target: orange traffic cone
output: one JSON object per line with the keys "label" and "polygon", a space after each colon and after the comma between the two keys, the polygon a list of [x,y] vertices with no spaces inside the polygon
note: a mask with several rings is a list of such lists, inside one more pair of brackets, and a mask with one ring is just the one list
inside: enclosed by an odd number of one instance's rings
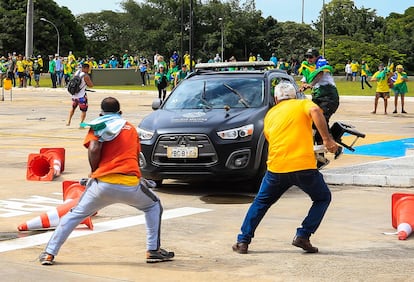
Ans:
{"label": "orange traffic cone", "polygon": [[[63,189],[63,193],[64,203],[55,209],[43,214],[28,221],[18,226],[18,230],[21,231],[35,230],[48,228],[52,228],[57,226],[61,217],[71,210],[78,202],[85,189],[85,186],[80,185],[79,182],[71,181],[65,181],[62,183]],[[80,223],[87,225],[89,229],[93,230],[93,224],[90,217],[89,217]]]}
{"label": "orange traffic cone", "polygon": [[60,175],[64,170],[65,152],[65,148],[41,148],[39,154],[29,154],[27,166],[26,180],[34,180],[51,181],[55,177]]}
{"label": "orange traffic cone", "polygon": [[406,240],[409,235],[410,235],[414,228],[414,194],[398,193],[394,193],[392,196],[392,224],[394,228],[397,228],[398,236],[398,240]]}

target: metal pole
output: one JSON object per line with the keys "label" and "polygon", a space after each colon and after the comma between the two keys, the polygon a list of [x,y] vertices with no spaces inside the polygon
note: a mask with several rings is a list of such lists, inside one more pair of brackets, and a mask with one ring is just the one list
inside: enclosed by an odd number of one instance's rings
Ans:
{"label": "metal pole", "polygon": [[193,0],[190,0],[190,27],[189,46],[190,64],[190,71],[194,70],[193,69],[193,34],[194,34],[193,29]]}
{"label": "metal pole", "polygon": [[223,63],[224,61],[224,37],[223,22],[223,18],[219,18],[219,20],[221,23],[221,59]]}
{"label": "metal pole", "polygon": [[60,37],[58,29],[55,24],[48,20],[42,17],[42,18],[39,19],[42,21],[44,21],[49,23],[55,28],[57,35],[57,54],[60,55]]}
{"label": "metal pole", "polygon": [[322,15],[322,54],[325,58],[325,0],[323,0]]}
{"label": "metal pole", "polygon": [[184,64],[184,57],[183,59],[184,51],[184,38],[183,40],[184,34],[184,18],[183,20],[184,14],[184,0],[181,0],[181,36],[180,47],[181,65]]}
{"label": "metal pole", "polygon": [[302,0],[302,24],[304,24],[304,0]]}
{"label": "metal pole", "polygon": [[27,7],[26,26],[26,42],[25,53],[26,59],[29,59],[33,54],[33,17],[34,9],[33,0],[28,0]]}

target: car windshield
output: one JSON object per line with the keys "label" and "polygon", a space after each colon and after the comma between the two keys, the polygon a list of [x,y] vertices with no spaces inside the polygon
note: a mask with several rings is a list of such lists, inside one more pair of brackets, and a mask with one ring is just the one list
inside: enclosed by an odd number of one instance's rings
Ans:
{"label": "car windshield", "polygon": [[207,109],[230,108],[240,108],[259,107],[263,104],[264,96],[264,80],[261,78],[246,78],[236,77],[232,78],[214,77],[208,77],[208,79],[192,79],[184,80],[174,91],[163,106],[163,108],[168,110],[187,109]]}

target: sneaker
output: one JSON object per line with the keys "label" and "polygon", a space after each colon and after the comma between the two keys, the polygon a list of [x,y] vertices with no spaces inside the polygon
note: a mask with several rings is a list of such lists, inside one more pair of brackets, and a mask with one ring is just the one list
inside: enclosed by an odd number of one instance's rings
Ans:
{"label": "sneaker", "polygon": [[146,262],[149,263],[154,263],[166,261],[170,261],[174,256],[175,255],[174,252],[169,252],[165,250],[160,248],[159,250],[148,250],[146,253]]}
{"label": "sneaker", "polygon": [[313,247],[308,238],[302,237],[300,236],[296,236],[293,240],[291,244],[304,250],[308,253],[316,253],[318,252],[318,248],[317,247]]}
{"label": "sneaker", "polygon": [[42,252],[39,257],[39,262],[43,265],[53,265],[54,263],[54,256],[46,252]]}
{"label": "sneaker", "polygon": [[404,110],[403,110],[400,112],[406,114],[408,113]]}
{"label": "sneaker", "polygon": [[238,243],[240,242],[237,243],[232,246],[233,251],[238,253],[241,254],[247,254],[248,252],[248,244],[246,243],[240,243],[242,242]]}
{"label": "sneaker", "polygon": [[396,114],[397,112],[397,110],[395,110],[394,109],[393,114]]}

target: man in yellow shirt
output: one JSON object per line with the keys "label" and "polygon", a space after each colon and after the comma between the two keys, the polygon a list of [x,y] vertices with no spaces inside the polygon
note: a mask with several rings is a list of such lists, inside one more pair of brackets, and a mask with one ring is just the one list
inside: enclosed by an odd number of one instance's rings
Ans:
{"label": "man in yellow shirt", "polygon": [[352,60],[351,64],[350,65],[352,73],[352,81],[356,81],[357,74],[359,70],[360,66],[358,62],[356,60]]}
{"label": "man in yellow shirt", "polygon": [[389,71],[388,68],[384,68],[384,64],[380,63],[378,67],[378,71],[372,76],[371,81],[375,81],[377,82],[375,99],[374,102],[374,110],[370,113],[376,114],[378,103],[379,98],[383,98],[384,100],[384,114],[387,114],[387,102],[390,97],[390,88],[388,84],[388,79],[392,76],[392,72]]}
{"label": "man in yellow shirt", "polygon": [[233,245],[233,251],[243,254],[246,254],[257,227],[267,211],[290,187],[295,185],[309,195],[313,202],[308,214],[297,229],[292,245],[301,248],[309,253],[317,253],[319,249],[311,245],[309,238],[318,228],[331,201],[331,193],[323,178],[322,174],[316,169],[316,160],[313,148],[313,137],[312,122],[314,122],[322,137],[325,147],[332,153],[337,151],[338,146],[330,135],[321,108],[310,100],[302,99],[296,99],[296,88],[291,84],[282,82],[277,85],[274,92],[276,105],[266,114],[264,121],[264,134],[268,143],[267,171],[264,175],[260,189],[248,211],[241,227],[241,232],[237,238],[237,243]]}

